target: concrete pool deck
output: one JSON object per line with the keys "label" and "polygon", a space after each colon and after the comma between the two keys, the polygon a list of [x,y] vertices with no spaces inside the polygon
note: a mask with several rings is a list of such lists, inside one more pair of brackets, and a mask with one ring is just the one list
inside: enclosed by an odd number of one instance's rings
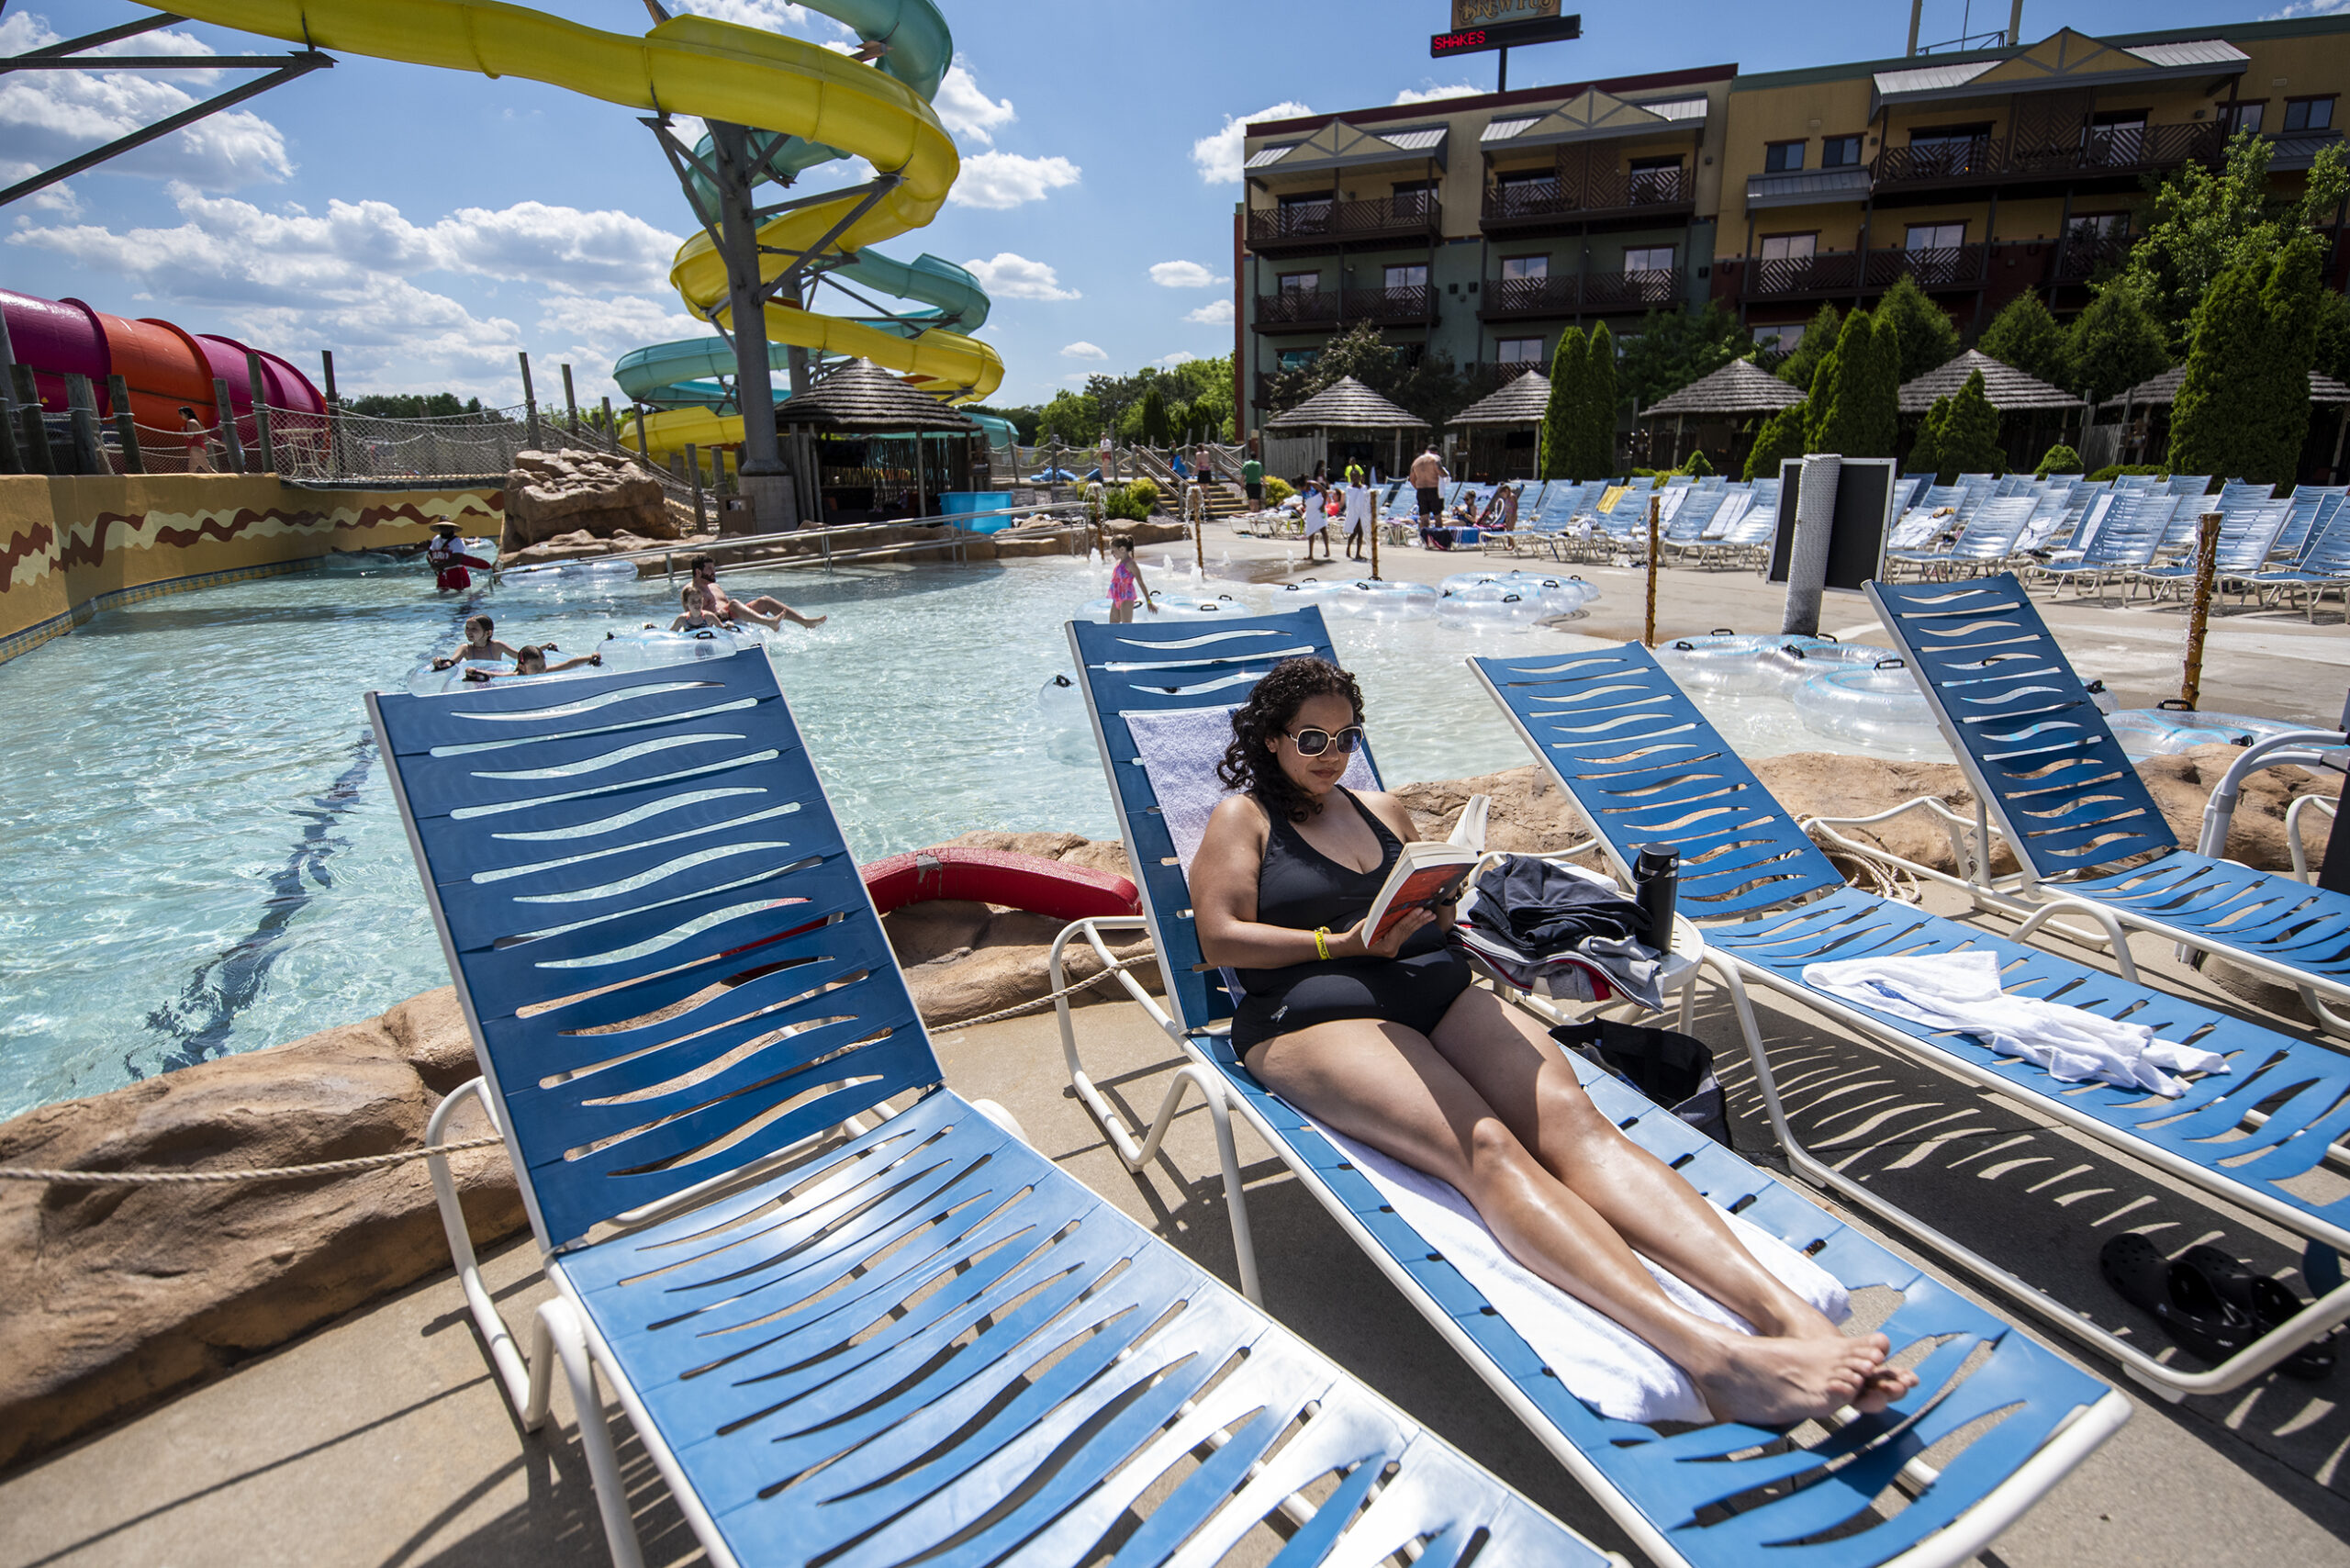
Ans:
{"label": "concrete pool deck", "polygon": [[[453,1279],[443,1275],[337,1322],[139,1417],[0,1479],[0,1564],[600,1563],[605,1550],[564,1392],[543,1433],[521,1435],[487,1371]],[[2294,1257],[2279,1233],[2211,1206],[2141,1167],[1757,996],[1790,1110],[1806,1137],[1835,1141],[1850,1170],[2107,1325],[2150,1331],[2098,1278],[2094,1255],[2107,1226],[2161,1221],[2274,1271]],[[2271,1378],[2233,1394],[2168,1405],[2138,1394],[2098,1361],[2080,1362],[2133,1395],[2136,1418],[1980,1560],[1993,1564],[2350,1564],[2349,1367],[2314,1385]],[[1626,1549],[1610,1523],[1245,1130],[1239,1134],[1270,1309],[1332,1356],[1606,1548]],[[1138,1176],[1125,1170],[1068,1092],[1050,1013],[939,1036],[949,1083],[1006,1103],[1049,1157],[1228,1282],[1236,1277],[1213,1142],[1196,1102],[1174,1125],[1158,1160]],[[2234,614],[2214,633],[2206,706],[2332,718],[2350,661],[2350,640],[2332,610],[2328,624]],[[2131,706],[2174,693],[2178,611],[2103,610],[2067,601],[2051,618],[2085,674],[2103,674]],[[1153,1109],[1178,1058],[1137,1009],[1105,1004],[1079,1012],[1090,1069],[1131,1116]],[[1664,633],[1776,626],[1780,592],[1747,574],[1670,572],[1659,585]],[[1706,991],[1696,1028],[1719,1052],[1743,1151],[1767,1164],[1767,1133],[1727,1007]],[[696,1549],[640,1448],[622,1441],[649,1563],[692,1560]],[[1611,639],[1639,635],[1640,575],[1589,565],[1565,567],[1600,584],[1606,596],[1578,632]],[[1293,544],[1209,536],[1208,555],[1262,581],[1307,575]],[[510,1321],[521,1322],[544,1292],[527,1243],[498,1253],[488,1271]],[[2133,950],[2150,982],[2259,1015],[2142,936]],[[1425,582],[1502,558],[1382,550],[1383,574]],[[1858,598],[1830,596],[1826,628],[1866,641],[1874,623]],[[2047,1343],[2070,1345],[1928,1257],[1928,1267]],[[1855,1222],[1905,1256],[1920,1256],[1877,1225]]]}

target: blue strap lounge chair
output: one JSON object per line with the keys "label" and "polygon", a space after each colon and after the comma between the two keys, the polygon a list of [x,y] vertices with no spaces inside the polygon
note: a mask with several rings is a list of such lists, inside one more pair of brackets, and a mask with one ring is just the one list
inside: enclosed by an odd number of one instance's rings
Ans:
{"label": "blue strap lounge chair", "polygon": [[[1713,1200],[1807,1252],[1851,1287],[1891,1283],[1904,1302],[1884,1328],[1898,1348],[1944,1335],[1916,1393],[1886,1417],[1859,1417],[1820,1439],[1727,1422],[1678,1432],[1603,1416],[1567,1391],[1515,1325],[1315,1127],[1252,1077],[1228,1045],[1232,994],[1202,963],[1184,868],[1145,753],[1152,726],[1192,713],[1218,718],[1281,657],[1335,655],[1319,611],[1315,609],[1215,625],[1071,624],[1069,634],[1144,910],[1142,916],[1076,922],[1060,935],[1053,962],[1072,940],[1109,952],[1108,932],[1146,928],[1152,935],[1166,1002],[1125,972],[1116,980],[1187,1057],[1147,1133],[1133,1127],[1086,1075],[1069,1010],[1059,1015],[1073,1087],[1131,1169],[1147,1164],[1186,1093],[1196,1087],[1215,1120],[1237,1249],[1250,1259],[1246,1202],[1226,1119],[1242,1116],[1334,1220],[1660,1568],[1668,1565],[1957,1563],[1977,1551],[2125,1419],[2128,1401],[1611,1078],[1577,1063],[1578,1077],[1606,1114]],[[1924,1445],[1951,1439],[1974,1414],[2006,1406],[2006,1422],[1964,1450],[1934,1460],[1940,1477],[1892,1516],[1871,1515],[1872,1500]],[[1984,1356],[1972,1379],[1951,1385],[1948,1373],[1969,1356]],[[1801,1476],[1802,1489],[1769,1495],[1774,1478]]]}
{"label": "blue strap lounge chair", "polygon": [[1984,875],[1976,855],[1965,890],[1982,902],[2029,915],[2057,896],[2104,911],[2124,926],[2151,932],[2297,989],[2310,1010],[2338,1033],[2350,1034],[2350,1021],[2333,1009],[2350,1003],[2350,897],[2219,858],[2242,777],[2265,766],[2319,762],[2321,754],[2350,743],[2342,732],[2315,729],[2266,739],[2238,758],[2215,790],[2199,852],[2186,852],[2037,610],[2012,577],[1994,577],[1960,588],[1869,587],[1869,596],[1896,645],[1908,659],[1992,825],[2011,845],[2022,870],[2005,883]]}
{"label": "blue strap lounge chair", "polygon": [[455,1104],[478,1103],[504,1137],[555,1297],[539,1311],[527,1365],[481,1280],[443,1159],[432,1170],[468,1305],[524,1427],[544,1423],[554,1364],[568,1381],[613,1561],[632,1568],[640,1554],[596,1383],[604,1374],[712,1564],[858,1564],[1217,1561],[1263,1521],[1291,1535],[1281,1560],[1366,1562],[1408,1547],[1449,1564],[1482,1543],[1487,1560],[1600,1568],[1605,1556],[1402,1415],[1025,1145],[1002,1112],[950,1092],[765,654],[750,651],[693,666],[497,686],[444,697],[371,694],[367,703],[483,1070],[434,1114],[436,1144]]}
{"label": "blue strap lounge chair", "polygon": [[[1633,644],[1585,654],[1471,661],[1551,778],[1571,794],[1624,876],[1640,845],[1663,842],[1680,850],[1679,908],[1699,921],[1738,1011],[1773,1126],[1798,1173],[1917,1236],[2122,1363],[2132,1375],[2171,1398],[2240,1387],[2350,1316],[2350,1284],[2339,1284],[2332,1250],[2350,1247],[2350,1196],[2311,1197],[2295,1183],[2328,1157],[2350,1124],[2350,1058],[1849,885],[1645,648]],[[2295,1318],[2209,1371],[2190,1373],[2163,1363],[1806,1151],[1788,1126],[1743,986],[1752,981],[1959,1079],[2004,1096],[2309,1240],[2308,1279],[2338,1282]],[[1971,1036],[1940,1032],[1828,998],[1802,979],[1807,965],[1881,955],[1911,957],[1967,950],[1996,953],[2005,990],[2154,1026],[2161,1037],[2224,1055],[2232,1070],[2201,1075],[2179,1100],[2060,1080]]]}

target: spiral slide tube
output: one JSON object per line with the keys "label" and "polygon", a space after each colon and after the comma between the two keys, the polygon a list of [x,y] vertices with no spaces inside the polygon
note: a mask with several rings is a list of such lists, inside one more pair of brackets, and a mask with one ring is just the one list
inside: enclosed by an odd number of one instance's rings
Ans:
{"label": "spiral slide tube", "polygon": [[[860,266],[901,266],[861,252],[933,220],[959,171],[959,155],[928,104],[951,54],[951,38],[930,0],[823,0],[821,8],[890,48],[879,71],[807,41],[693,16],[670,19],[634,38],[489,0],[173,0],[180,16],[320,49],[447,69],[531,79],[642,112],[694,115],[798,140],[779,161],[788,171],[853,154],[900,178],[833,241]],[[990,347],[955,330],[823,316],[773,303],[764,313],[770,341],[834,354],[865,356],[941,394],[980,398],[1002,384],[1002,362]],[[696,315],[723,323],[727,292],[724,264],[706,235],[696,234],[679,252],[671,279]],[[854,213],[866,193],[855,190],[779,215],[758,230],[762,246],[804,252]],[[713,445],[741,439],[740,417],[681,409],[655,418],[695,424]],[[666,363],[649,371],[666,386],[701,378],[705,373]],[[951,296],[938,308],[970,325],[963,299]],[[789,264],[782,255],[762,254],[762,268],[771,279]],[[662,444],[694,437],[664,430]]]}

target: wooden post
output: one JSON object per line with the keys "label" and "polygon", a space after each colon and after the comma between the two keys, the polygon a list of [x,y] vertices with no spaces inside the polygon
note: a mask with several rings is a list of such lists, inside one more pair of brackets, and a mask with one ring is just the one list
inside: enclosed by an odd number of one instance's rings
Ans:
{"label": "wooden post", "polygon": [[0,473],[28,474],[36,471],[20,448],[18,439],[19,421],[14,389],[14,355],[4,313],[0,313]]}
{"label": "wooden post", "polygon": [[712,448],[712,463],[713,466],[712,484],[714,491],[721,495],[730,492],[727,472],[727,454],[724,448]]}
{"label": "wooden post", "polygon": [[34,372],[29,365],[16,363],[9,368],[19,422],[19,458],[26,473],[48,475],[58,472],[56,456],[49,442]]}
{"label": "wooden post", "polygon": [[689,476],[697,533],[706,530],[706,516],[704,494],[699,451],[695,444],[689,442],[684,447],[685,459]]}
{"label": "wooden post", "polygon": [[[1195,482],[1186,491],[1185,510],[1190,511],[1195,543],[1195,563],[1201,575],[1204,576],[1204,528],[1207,513],[1204,490]],[[1196,509],[1192,504],[1195,498],[1197,502]]]}
{"label": "wooden post", "polygon": [[635,415],[639,454],[646,466],[650,467],[649,442],[645,422],[644,410],[640,404],[632,409]]}
{"label": "wooden post", "polygon": [[567,413],[567,431],[576,436],[579,421],[578,409],[575,394],[572,365],[567,362],[561,364],[561,374]]}
{"label": "wooden post", "polygon": [[241,474],[245,472],[244,452],[227,383],[224,378],[214,377],[212,383],[217,428],[223,442],[230,470]]}
{"label": "wooden post", "polygon": [[1661,558],[1661,498],[1651,493],[1648,511],[1647,573],[1643,646],[1655,647],[1657,639],[1657,585]]}
{"label": "wooden post", "polygon": [[609,397],[603,397],[600,401],[603,424],[601,432],[604,438],[617,447],[621,442],[619,430],[614,419]]}
{"label": "wooden post", "polygon": [[1372,520],[1368,526],[1370,541],[1371,578],[1374,581],[1381,580],[1379,558],[1381,522],[1374,504]]}
{"label": "wooden post", "polygon": [[113,473],[101,439],[94,388],[87,375],[69,373],[65,377],[74,463],[78,473],[104,476]]}
{"label": "wooden post", "polygon": [[321,351],[327,407],[328,465],[330,475],[339,476],[344,473],[339,399],[336,389],[332,351]]}
{"label": "wooden post", "polygon": [[113,420],[123,460],[123,471],[127,474],[141,474],[145,472],[142,454],[125,377],[115,374],[107,378],[108,398],[113,409]]}
{"label": "wooden post", "polygon": [[249,351],[246,356],[251,405],[256,422],[256,454],[260,472],[274,472],[277,467],[274,448],[273,432],[267,407],[266,386],[260,354]]}
{"label": "wooden post", "polygon": [[520,352],[518,355],[522,383],[526,413],[526,429],[529,444],[533,449],[543,449],[543,441],[530,364],[527,352]]}
{"label": "wooden post", "polygon": [[2218,511],[2205,511],[2199,520],[2199,527],[2193,596],[2188,624],[2180,698],[2190,711],[2198,707],[2208,621],[2216,573],[2216,560],[2222,517]]}

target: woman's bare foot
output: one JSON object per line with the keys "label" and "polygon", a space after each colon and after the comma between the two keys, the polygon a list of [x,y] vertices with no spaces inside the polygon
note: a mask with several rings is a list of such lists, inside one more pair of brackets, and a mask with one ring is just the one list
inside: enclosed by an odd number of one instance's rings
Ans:
{"label": "woman's bare foot", "polygon": [[1889,1344],[1881,1334],[1859,1338],[1752,1337],[1724,1329],[1705,1365],[1684,1364],[1716,1417],[1760,1425],[1779,1425],[1829,1416],[1866,1397],[1881,1402],[1886,1396],[1877,1377]]}

